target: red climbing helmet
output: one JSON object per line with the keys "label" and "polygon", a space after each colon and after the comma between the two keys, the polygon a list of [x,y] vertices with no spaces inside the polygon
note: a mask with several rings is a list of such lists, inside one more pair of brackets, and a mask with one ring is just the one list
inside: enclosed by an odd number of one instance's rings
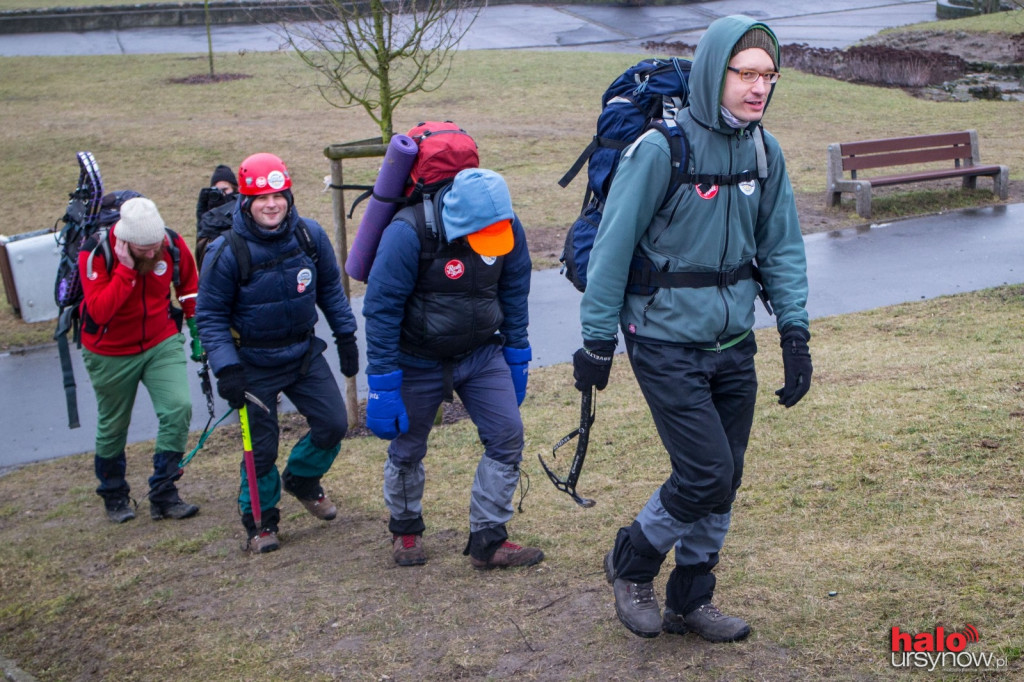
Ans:
{"label": "red climbing helmet", "polygon": [[254,196],[282,192],[291,188],[291,182],[290,175],[283,161],[274,154],[266,153],[257,153],[248,157],[241,163],[238,174],[239,190],[242,195]]}

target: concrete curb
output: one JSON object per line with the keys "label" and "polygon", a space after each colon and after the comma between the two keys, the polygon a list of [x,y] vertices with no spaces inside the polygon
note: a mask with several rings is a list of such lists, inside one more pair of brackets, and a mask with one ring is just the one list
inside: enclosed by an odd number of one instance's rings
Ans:
{"label": "concrete curb", "polygon": [[[0,34],[16,34],[50,32],[76,32],[206,25],[206,10],[202,2],[168,5],[153,4],[147,5],[42,9],[0,12]],[[324,4],[273,0],[266,2],[225,2],[209,3],[210,23],[214,25],[271,23],[279,21],[307,21],[315,18],[317,10],[324,8]]]}

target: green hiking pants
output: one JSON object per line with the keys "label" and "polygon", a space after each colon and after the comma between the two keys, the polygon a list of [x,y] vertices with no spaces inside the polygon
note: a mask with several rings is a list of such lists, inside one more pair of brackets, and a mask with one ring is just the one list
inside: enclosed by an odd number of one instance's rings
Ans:
{"label": "green hiking pants", "polygon": [[90,378],[97,400],[97,428],[95,444],[95,455],[104,459],[118,456],[125,448],[132,411],[140,382],[146,387],[158,419],[155,452],[181,452],[186,451],[192,408],[184,349],[185,337],[180,332],[150,349],[137,354],[125,356],[105,356],[83,349],[83,361]]}

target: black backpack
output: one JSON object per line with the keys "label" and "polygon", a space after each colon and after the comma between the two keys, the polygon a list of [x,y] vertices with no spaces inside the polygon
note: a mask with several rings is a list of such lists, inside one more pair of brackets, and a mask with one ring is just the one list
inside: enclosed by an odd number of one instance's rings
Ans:
{"label": "black backpack", "polygon": [[[81,328],[87,317],[87,310],[83,316],[83,292],[78,265],[79,253],[84,250],[90,253],[87,265],[90,269],[95,253],[102,253],[108,272],[113,270],[114,264],[109,243],[109,230],[120,218],[119,208],[126,200],[143,195],[131,190],[120,190],[103,196],[101,176],[93,154],[79,151],[80,178],[76,190],[71,193],[65,215],[56,222],[65,222],[59,233],[55,227],[56,239],[61,248],[55,285],[55,298],[59,311],[54,338],[57,342],[62,371],[69,423],[69,428],[78,428],[80,424],[77,406],[77,391],[70,354],[69,334],[72,342],[81,348]],[[173,260],[172,281],[176,288],[180,282],[180,251],[176,244],[177,234],[167,227],[169,250]],[[172,315],[181,329],[181,310],[171,306]]]}
{"label": "black backpack", "polygon": [[202,270],[202,264],[207,248],[212,241],[225,232],[231,229],[233,222],[233,215],[237,197],[233,195],[222,195],[228,197],[226,201],[204,212],[197,220],[196,244],[194,254],[198,271]]}

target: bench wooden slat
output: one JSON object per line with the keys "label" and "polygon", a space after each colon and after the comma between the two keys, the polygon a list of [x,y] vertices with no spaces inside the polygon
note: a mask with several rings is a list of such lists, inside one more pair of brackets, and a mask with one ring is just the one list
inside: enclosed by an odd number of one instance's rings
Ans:
{"label": "bench wooden slat", "polygon": [[[993,180],[993,190],[1002,200],[1008,197],[1009,171],[1005,165],[981,165],[976,130],[829,144],[828,149],[828,182],[827,201],[830,206],[840,205],[843,191],[855,193],[857,213],[864,217],[870,217],[871,192],[873,187],[960,177],[965,188],[974,188],[978,177],[991,176]],[[889,174],[872,177],[858,176],[858,170],[890,168]],[[903,172],[892,172],[897,168],[907,169]],[[913,168],[927,164],[933,167]],[[948,162],[943,169],[941,162]]]}
{"label": "bench wooden slat", "polygon": [[942,146],[962,145],[971,146],[971,140],[970,131],[962,131],[958,132],[891,138],[842,143],[840,146],[843,156],[854,154],[893,151],[907,149]]}
{"label": "bench wooden slat", "polygon": [[990,166],[973,166],[968,168],[948,169],[943,169],[898,175],[869,178],[872,187],[924,181],[957,177],[972,176],[981,176],[996,175],[1001,171],[1001,167],[997,165]]}
{"label": "bench wooden slat", "polygon": [[958,162],[962,160],[968,160],[968,166],[973,155],[970,146],[959,146],[954,147],[919,149],[872,154],[847,157],[843,159],[843,170],[852,171],[873,168],[901,166],[951,160]]}

